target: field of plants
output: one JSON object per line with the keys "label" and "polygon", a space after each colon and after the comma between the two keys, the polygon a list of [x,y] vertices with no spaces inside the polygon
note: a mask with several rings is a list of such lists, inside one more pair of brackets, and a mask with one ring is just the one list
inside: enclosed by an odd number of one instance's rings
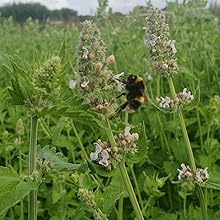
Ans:
{"label": "field of plants", "polygon": [[0,18],[0,200],[0,219],[11,220],[64,220],[68,219],[77,220],[117,220],[151,219],[156,220],[220,220],[220,214],[220,36],[220,19],[193,2],[185,5],[170,4],[164,12],[148,7],[135,10],[127,16],[120,17],[108,15],[78,24],[39,23],[30,19],[23,24],[16,24],[10,19]]}

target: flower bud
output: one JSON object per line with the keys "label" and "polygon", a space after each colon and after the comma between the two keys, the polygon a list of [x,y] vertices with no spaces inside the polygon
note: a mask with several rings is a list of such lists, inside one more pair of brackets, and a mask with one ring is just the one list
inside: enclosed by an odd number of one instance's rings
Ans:
{"label": "flower bud", "polygon": [[103,66],[104,65],[100,62],[99,61],[96,65],[96,71],[99,72],[100,72]]}
{"label": "flower bud", "polygon": [[81,39],[85,41],[88,40],[89,40],[89,35],[88,34],[84,34]]}
{"label": "flower bud", "polygon": [[113,147],[111,148],[113,153],[118,153],[118,148],[117,147]]}
{"label": "flower bud", "polygon": [[88,57],[90,60],[94,59],[94,54],[93,53],[89,53]]}
{"label": "flower bud", "polygon": [[109,55],[111,56],[107,57],[106,62],[107,64],[111,64],[115,63],[115,56],[113,55]]}
{"label": "flower bud", "polygon": [[21,136],[24,135],[24,125],[22,119],[19,119],[16,124],[16,133]]}

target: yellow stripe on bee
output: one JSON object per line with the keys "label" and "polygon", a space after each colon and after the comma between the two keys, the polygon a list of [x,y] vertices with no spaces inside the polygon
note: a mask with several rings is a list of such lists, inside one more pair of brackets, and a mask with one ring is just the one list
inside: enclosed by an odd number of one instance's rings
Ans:
{"label": "yellow stripe on bee", "polygon": [[145,97],[143,96],[139,96],[135,98],[135,100],[141,102],[139,103],[144,103],[145,101]]}
{"label": "yellow stripe on bee", "polygon": [[138,75],[135,81],[135,83],[137,83],[142,81],[144,80],[140,77]]}

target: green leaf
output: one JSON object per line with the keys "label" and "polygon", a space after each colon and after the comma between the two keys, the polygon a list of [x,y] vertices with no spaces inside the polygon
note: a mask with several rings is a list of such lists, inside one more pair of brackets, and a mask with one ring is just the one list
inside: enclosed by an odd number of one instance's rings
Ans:
{"label": "green leaf", "polygon": [[146,161],[148,159],[149,141],[146,134],[144,122],[143,121],[143,126],[142,124],[138,124],[137,129],[132,129],[131,132],[133,133],[137,132],[139,135],[139,139],[137,143],[137,153],[128,155],[128,162],[132,164],[138,163],[142,162],[142,163]]}
{"label": "green leaf", "polygon": [[2,167],[1,165],[0,170],[0,193],[7,192],[14,188],[20,181],[20,177],[19,176],[16,172],[11,166],[7,167]]}
{"label": "green leaf", "polygon": [[10,61],[10,57],[2,52],[0,50],[0,65],[4,68],[9,72],[12,72],[13,70],[13,68]]}
{"label": "green leaf", "polygon": [[106,177],[110,177],[114,175],[116,171],[116,169],[110,170],[108,170],[104,167],[100,165],[96,164],[92,162],[91,161],[88,165],[92,173],[96,173],[101,176]]}
{"label": "green leaf", "polygon": [[201,186],[208,188],[219,190],[220,190],[220,174],[216,172],[214,172],[210,174],[208,180],[204,182]]}
{"label": "green leaf", "polygon": [[108,129],[103,123],[102,121],[98,119],[93,115],[88,112],[82,111],[72,111],[70,112],[61,112],[60,114],[63,116],[71,118],[75,122],[80,122],[78,123],[83,124],[89,126],[87,125],[94,127],[99,127],[105,129],[105,130]]}
{"label": "green leaf", "polygon": [[160,178],[159,179],[158,174],[154,174],[153,176],[147,176],[146,174],[145,179],[144,186],[144,190],[147,194],[152,196],[155,197],[160,197],[166,194],[164,193],[166,192],[161,192],[160,190],[163,186],[167,180],[169,176]]}
{"label": "green leaf", "polygon": [[103,212],[107,214],[108,212],[109,214],[111,210],[114,206],[116,202],[121,196],[123,194],[123,190],[126,190],[124,185],[123,180],[119,171],[117,171],[115,175],[112,178],[111,182],[108,186],[104,188],[104,192],[103,192],[102,196],[104,200],[103,207]]}
{"label": "green leaf", "polygon": [[56,152],[56,148],[54,147],[53,147],[46,146],[41,149],[42,148],[38,147],[38,157],[41,158],[45,158],[50,161],[50,163],[52,170],[61,170],[65,169],[70,170],[77,170],[81,172],[85,173],[87,169],[87,165],[86,163],[76,164],[70,163],[66,160],[68,159],[64,157],[61,152]]}
{"label": "green leaf", "polygon": [[16,204],[20,201],[26,196],[31,192],[29,191],[35,190],[39,187],[40,183],[40,181],[36,182],[25,182],[21,180],[19,176],[13,168],[9,166],[10,167],[0,167],[0,201],[5,201],[0,203],[0,216],[4,215],[4,214],[8,209]]}

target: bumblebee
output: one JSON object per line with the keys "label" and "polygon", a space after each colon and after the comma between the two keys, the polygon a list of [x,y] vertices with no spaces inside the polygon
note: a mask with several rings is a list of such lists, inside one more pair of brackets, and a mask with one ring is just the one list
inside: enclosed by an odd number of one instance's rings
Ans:
{"label": "bumblebee", "polygon": [[124,95],[126,96],[127,100],[127,102],[126,102],[119,107],[116,111],[115,115],[119,114],[122,111],[126,109],[132,110],[136,110],[147,100],[145,94],[145,87],[144,82],[142,78],[136,75],[129,75],[127,79],[124,83],[125,83],[125,89],[128,91],[121,94],[116,98],[118,98]]}

